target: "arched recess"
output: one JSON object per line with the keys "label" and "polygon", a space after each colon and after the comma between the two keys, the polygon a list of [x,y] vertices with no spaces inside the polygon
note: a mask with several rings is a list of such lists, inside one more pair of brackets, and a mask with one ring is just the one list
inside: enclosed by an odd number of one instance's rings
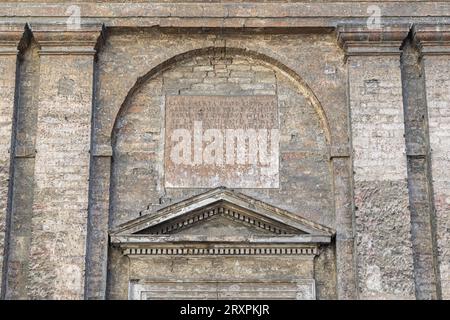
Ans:
{"label": "arched recess", "polygon": [[[298,98],[304,99],[310,113],[314,113],[319,126],[324,138],[326,151],[323,155],[325,166],[316,171],[324,171],[326,166],[327,173],[319,173],[326,178],[315,176],[311,178],[307,173],[303,175],[310,187],[310,194],[303,199],[297,198],[293,187],[279,198],[270,191],[266,191],[267,201],[274,200],[275,205],[285,205],[287,210],[296,210],[300,213],[321,223],[329,225],[333,223],[334,216],[332,212],[332,175],[329,163],[331,136],[330,129],[326,115],[317,97],[301,77],[294,71],[275,59],[257,52],[239,48],[207,47],[184,52],[169,59],[155,67],[136,81],[135,85],[129,91],[117,114],[111,134],[111,139],[114,157],[118,157],[116,149],[120,128],[120,122],[131,113],[135,112],[134,108],[130,113],[130,108],[133,108],[134,99],[139,95],[142,88],[155,79],[177,68],[181,64],[197,57],[211,56],[220,58],[233,57],[242,57],[264,67],[285,78],[292,88],[298,94]],[[137,180],[132,183],[128,182],[128,186],[118,189],[117,179],[127,179],[127,175],[116,172],[114,163],[111,169],[111,193],[110,206],[113,225],[124,222],[135,217],[149,206],[158,204],[158,196],[160,201],[173,201],[201,191],[201,190],[176,191],[172,190],[168,195],[164,192],[156,195],[142,196],[140,200],[135,195],[132,197],[133,190],[150,189],[144,185],[147,181]],[[315,197],[326,199],[328,203],[323,205],[327,208],[320,207],[315,204]],[[313,184],[326,184],[321,181],[317,182],[316,179],[327,180],[328,187],[319,186],[317,193],[313,189]],[[123,206],[114,199],[127,197],[131,200]],[[302,203],[311,202],[302,207],[292,204],[286,204],[286,201]],[[289,183],[300,188],[299,184],[304,183],[301,176],[297,181]],[[257,197],[261,191],[252,189],[247,192]],[[294,154],[290,161],[295,162],[299,154]],[[315,170],[313,164],[308,167],[309,172]],[[158,166],[162,166],[163,159],[160,158]],[[294,172],[292,180],[296,179]],[[297,116],[291,112],[290,116]],[[158,121],[165,121],[161,117]],[[136,172],[142,168],[135,168]],[[115,214],[115,207],[119,213]],[[276,191],[280,194],[285,191]],[[130,197],[123,194],[129,193]],[[285,176],[291,176],[288,172]],[[120,216],[119,220],[114,218]],[[291,122],[291,126],[296,125]],[[304,155],[299,156],[308,157]]]}
{"label": "arched recess", "polygon": [[169,69],[178,62],[188,59],[192,57],[204,55],[209,53],[216,54],[239,55],[251,57],[265,63],[279,72],[290,78],[292,82],[296,84],[299,91],[308,99],[320,118],[328,144],[331,145],[331,135],[329,123],[325,112],[319,100],[315,94],[305,81],[293,70],[277,60],[264,54],[242,48],[230,47],[206,47],[188,51],[174,56],[153,68],[143,76],[139,78],[129,91],[116,116],[110,133],[112,145],[114,144],[115,134],[115,130],[117,122],[126,111],[129,105],[130,100],[139,88],[147,81],[153,77]]}
{"label": "arched recess", "polygon": [[[148,191],[147,186],[140,183],[149,177],[148,172],[143,172],[144,180],[127,181],[124,185],[120,180],[125,179],[130,170],[124,171],[119,167],[121,163],[129,167],[129,162],[126,152],[117,151],[118,141],[129,134],[129,141],[123,140],[122,146],[134,143],[132,133],[136,137],[141,136],[138,127],[128,127],[124,130],[123,121],[132,114],[134,119],[140,118],[141,106],[145,104],[145,99],[137,104],[135,100],[138,96],[142,96],[142,89],[151,82],[174,70],[184,63],[195,58],[212,56],[227,59],[227,57],[241,57],[273,71],[277,75],[281,75],[289,84],[289,88],[281,93],[285,95],[291,95],[290,100],[302,99],[303,111],[308,110],[304,117],[314,118],[314,125],[317,130],[308,133],[312,136],[318,134],[323,141],[320,150],[321,154],[312,156],[303,150],[286,150],[287,160],[281,164],[280,173],[283,187],[278,190],[262,189],[246,189],[245,193],[284,209],[290,210],[314,221],[333,227],[334,221],[333,176],[330,160],[331,132],[325,112],[316,95],[298,74],[277,60],[257,52],[239,48],[207,47],[188,51],[173,57],[160,64],[138,79],[128,93],[115,118],[113,127],[111,131],[111,138],[113,153],[113,162],[111,166],[110,211],[111,227],[140,216],[140,211],[145,210],[150,205],[159,203],[157,197],[145,202],[148,198],[144,196],[136,196],[135,190]],[[333,253],[331,249],[327,250],[327,254],[322,257],[329,262],[324,263],[322,278],[326,279],[324,287],[333,287]],[[126,265],[126,261],[115,250],[111,250],[108,265],[112,269],[119,269]],[[169,201],[176,201],[181,198],[204,191],[200,189],[183,189],[174,191],[168,195]],[[119,285],[114,276],[108,276],[109,297],[120,296],[120,292],[128,290]],[[289,108],[288,116],[299,119],[295,111]],[[159,158],[155,161],[162,167],[163,158]],[[157,121],[164,121],[163,114],[159,114]],[[146,91],[147,96],[161,93]],[[294,127],[295,121],[290,119],[289,125]],[[123,200],[129,204],[117,203]],[[295,172],[304,169],[302,173]],[[300,168],[303,164],[306,168]],[[297,126],[303,125],[298,122]],[[142,173],[136,170],[138,174]]]}

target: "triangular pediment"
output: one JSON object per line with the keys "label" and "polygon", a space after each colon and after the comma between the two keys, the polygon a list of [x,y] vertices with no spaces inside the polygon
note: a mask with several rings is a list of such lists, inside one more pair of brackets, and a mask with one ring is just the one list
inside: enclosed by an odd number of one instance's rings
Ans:
{"label": "triangular pediment", "polygon": [[269,236],[273,234],[271,231],[261,228],[256,227],[248,223],[243,223],[232,218],[224,214],[219,214],[208,218],[208,219],[200,223],[196,223],[176,231],[172,234],[183,235],[204,236],[209,237],[244,236],[249,237],[256,234]]}
{"label": "triangular pediment", "polygon": [[225,236],[234,234],[239,235],[264,234],[268,235],[305,234],[303,231],[272,219],[265,218],[255,212],[232,204],[226,201],[218,201],[210,205],[183,214],[177,217],[144,229],[134,233],[137,234],[148,234],[159,235],[182,234],[191,234],[216,236],[221,235]]}
{"label": "triangular pediment", "polygon": [[331,229],[306,219],[296,214],[275,207],[259,200],[226,188],[217,188],[146,214],[138,218],[121,225],[111,232],[111,242],[121,244],[125,243],[178,242],[193,242],[197,241],[206,242],[268,242],[325,243],[329,243],[334,233]]}

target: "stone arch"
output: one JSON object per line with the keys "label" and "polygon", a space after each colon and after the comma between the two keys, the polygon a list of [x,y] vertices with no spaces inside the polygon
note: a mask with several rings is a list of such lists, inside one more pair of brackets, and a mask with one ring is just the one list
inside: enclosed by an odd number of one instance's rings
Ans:
{"label": "stone arch", "polygon": [[[161,130],[154,135],[164,134],[164,126],[157,127],[157,123],[164,116],[162,112],[153,113],[154,110],[165,110],[165,77],[170,73],[176,73],[187,61],[203,57],[214,59],[218,56],[235,59],[250,61],[252,70],[254,65],[258,65],[276,74],[277,88],[279,78],[283,90],[276,92],[289,98],[277,98],[284,101],[284,109],[288,109],[284,117],[289,124],[288,137],[293,131],[313,137],[311,145],[299,152],[305,151],[301,158],[296,158],[295,151],[288,155],[287,160],[283,160],[286,164],[280,176],[286,177],[282,188],[263,189],[259,188],[241,190],[244,194],[260,199],[285,210],[289,210],[308,219],[329,226],[334,226],[334,210],[333,175],[330,163],[331,135],[327,117],[316,95],[300,76],[293,70],[271,57],[254,51],[239,48],[207,47],[184,52],[164,61],[139,78],[128,92],[115,117],[111,133],[111,144],[113,151],[110,175],[109,212],[110,226],[114,228],[141,215],[153,211],[161,200],[159,190],[155,191],[157,183],[162,180],[158,174],[164,174],[163,157],[148,160],[146,152],[161,150],[161,146],[146,150],[143,134],[149,132],[140,128],[149,128]],[[115,274],[126,269],[127,262],[120,252],[111,248],[108,264],[112,270],[109,276],[108,295],[113,296],[119,292],[127,292],[126,282],[116,281]],[[165,204],[172,203],[199,193],[204,189],[193,188],[173,189],[162,187]],[[331,249],[329,255],[322,258],[332,266],[333,254]],[[310,150],[317,152],[311,156]],[[152,165],[140,165],[145,162]],[[148,125],[149,118],[153,124]],[[300,144],[304,141],[302,136]]]}
{"label": "stone arch", "polygon": [[[296,202],[303,203],[307,215],[326,217],[318,223],[332,224],[332,186],[329,162],[331,140],[328,122],[322,106],[316,96],[302,78],[291,69],[272,58],[254,51],[236,48],[206,47],[206,48],[191,50],[173,57],[153,68],[138,80],[128,93],[117,114],[112,132],[111,145],[113,152],[113,163],[111,170],[110,216],[113,224],[135,217],[140,211],[158,203],[175,200],[202,190],[197,188],[185,188],[181,191],[163,186],[165,170],[162,168],[164,159],[161,155],[162,146],[147,150],[148,140],[142,137],[143,128],[151,128],[152,133],[146,132],[146,137],[156,136],[156,143],[161,144],[163,134],[159,132],[160,120],[164,111],[164,97],[167,93],[164,79],[168,74],[177,72],[192,60],[211,59],[224,59],[239,60],[238,64],[259,65],[260,69],[272,72],[275,77],[275,88],[279,89],[277,84],[279,80],[283,83],[281,95],[285,98],[280,98],[288,109],[283,117],[280,114],[280,121],[284,121],[285,135],[298,141],[290,144],[304,149],[300,153],[291,152],[285,162],[289,168],[284,171],[284,177],[291,176],[287,170],[297,176],[286,182],[289,186],[284,194],[267,191],[267,198],[276,198],[274,205],[290,202],[285,209],[298,210]],[[291,194],[302,177],[312,182],[297,198]],[[152,124],[143,124],[142,115],[138,112],[151,112]],[[250,195],[258,196],[257,187],[247,189]],[[261,91],[255,90],[247,94],[261,95]],[[151,167],[144,165],[145,161],[154,163]],[[146,109],[149,102],[153,111]],[[137,121],[142,124],[137,127],[133,126]],[[131,194],[140,195],[131,199]],[[295,106],[301,106],[298,113]],[[172,81],[180,81],[175,76]],[[156,158],[148,160],[149,155]],[[252,86],[259,81],[253,80]],[[314,161],[321,163],[315,166]],[[148,90],[154,94],[148,95]],[[319,200],[322,205],[316,205]],[[321,185],[314,189],[316,184]],[[155,104],[160,106],[155,108]]]}
{"label": "stone arch", "polygon": [[204,47],[187,51],[174,56],[157,65],[149,71],[144,76],[139,77],[128,93],[120,107],[115,117],[114,122],[110,134],[112,147],[114,144],[116,127],[119,120],[127,110],[131,100],[134,95],[148,80],[169,69],[177,63],[190,58],[203,55],[210,53],[214,53],[234,55],[240,55],[250,57],[256,59],[288,77],[297,87],[302,94],[311,104],[314,108],[320,120],[328,145],[332,146],[330,126],[325,111],[316,95],[304,80],[293,70],[276,59],[264,54],[255,51],[242,48],[232,47]]}

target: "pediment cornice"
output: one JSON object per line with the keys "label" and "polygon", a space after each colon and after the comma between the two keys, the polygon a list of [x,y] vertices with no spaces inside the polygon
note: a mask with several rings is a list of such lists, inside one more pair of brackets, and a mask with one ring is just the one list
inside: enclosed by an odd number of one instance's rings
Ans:
{"label": "pediment cornice", "polygon": [[170,220],[185,216],[190,213],[222,203],[225,208],[238,208],[242,212],[252,213],[256,217],[262,220],[267,219],[291,228],[297,228],[299,231],[310,234],[331,236],[335,233],[332,229],[304,218],[298,215],[282,209],[273,206],[264,202],[227,188],[219,187],[193,197],[189,198],[159,209],[154,212],[146,212],[140,217],[125,223],[112,230],[110,234],[137,233],[148,228],[160,225]]}
{"label": "pediment cornice", "polygon": [[[315,254],[314,248],[321,243],[329,243],[334,233],[332,229],[308,220],[297,215],[248,196],[225,188],[217,188],[146,214],[138,218],[119,226],[110,232],[112,244],[122,247],[126,254],[176,254],[180,252],[187,254],[220,254],[220,252],[232,252],[236,254],[265,254],[293,252],[307,254]],[[232,223],[237,224],[252,230],[251,234],[232,234],[228,235],[202,234],[190,234],[189,228],[200,225],[207,227],[210,220],[219,216],[227,219]]]}

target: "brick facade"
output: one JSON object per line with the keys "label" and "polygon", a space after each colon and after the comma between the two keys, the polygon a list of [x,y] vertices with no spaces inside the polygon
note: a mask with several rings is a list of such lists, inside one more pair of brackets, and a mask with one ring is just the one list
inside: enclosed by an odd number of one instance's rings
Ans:
{"label": "brick facade", "polygon": [[[334,231],[331,243],[320,245],[313,263],[292,273],[314,278],[316,299],[450,299],[450,235],[448,229],[450,202],[450,112],[450,4],[421,1],[413,11],[407,1],[379,3],[383,25],[378,28],[369,27],[366,3],[356,1],[316,3],[296,2],[262,3],[218,2],[202,4],[165,1],[157,3],[134,1],[126,9],[118,3],[83,1],[74,6],[81,13],[81,25],[68,25],[67,5],[57,0],[26,8],[9,1],[0,3],[0,31],[0,248],[1,293],[3,299],[90,299],[127,298],[128,285],[122,276],[130,271],[126,256],[109,242],[110,231],[138,218],[155,215],[158,210],[209,190],[201,187],[165,188],[166,96],[275,96],[279,125],[279,188],[248,187],[236,191]],[[201,259],[160,257],[152,275],[147,259],[133,259],[134,273],[142,277],[163,276],[167,263],[179,278],[185,272],[180,260],[193,267],[191,278],[201,277],[194,269]],[[229,258],[211,257],[201,263],[239,272]],[[245,272],[258,267],[258,257],[244,256]],[[279,258],[291,269],[302,260]]]}

